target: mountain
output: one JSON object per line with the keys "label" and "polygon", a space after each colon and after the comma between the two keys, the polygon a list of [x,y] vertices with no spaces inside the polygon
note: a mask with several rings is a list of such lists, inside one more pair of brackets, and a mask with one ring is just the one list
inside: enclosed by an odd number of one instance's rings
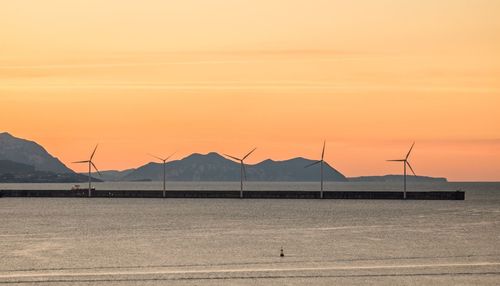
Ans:
{"label": "mountain", "polygon": [[[193,154],[181,160],[168,162],[166,166],[166,174],[167,180],[174,181],[240,181],[240,164],[225,158],[217,153],[210,153],[205,155],[201,154]],[[306,169],[303,167],[315,161],[302,158],[295,158],[284,161],[279,161],[267,160],[254,165],[246,165],[247,177],[249,181],[317,181],[320,177],[320,166],[318,165]],[[136,169],[122,178],[127,181],[148,180],[163,181],[163,164],[151,162]],[[347,181],[346,177],[336,170],[325,163],[324,176],[325,181]]]}
{"label": "mountain", "polygon": [[33,166],[16,162],[15,162],[8,160],[0,160],[0,174],[11,174],[15,175],[20,174],[26,174],[33,173],[35,172],[35,168]]}
{"label": "mountain", "polygon": [[[89,177],[74,173],[64,173],[60,174],[48,171],[37,171],[34,166],[24,164],[7,160],[0,160],[0,183],[70,183],[87,182]],[[93,180],[97,182],[101,180]]]}
{"label": "mountain", "polygon": [[[105,181],[123,181],[125,176],[126,176],[136,170],[134,169],[128,169],[126,170],[120,171],[116,170],[100,171],[100,175],[96,172],[91,173],[91,176],[95,178],[99,178]],[[88,172],[83,172],[85,173],[79,173],[86,176],[88,176]]]}
{"label": "mountain", "polygon": [[[392,182],[397,181],[395,182],[400,182],[404,179],[404,175],[385,175],[383,176],[369,176],[355,177],[349,178],[347,179],[351,182]],[[408,175],[407,177],[407,181],[410,182],[447,182],[447,178],[440,178],[421,176],[412,176]]]}
{"label": "mountain", "polygon": [[60,174],[69,173],[74,174],[74,172],[66,166],[59,160],[51,155],[41,146],[33,141],[17,138],[6,132],[0,134],[0,160],[7,160],[32,166],[38,171],[46,171]]}
{"label": "mountain", "polygon": [[[181,160],[168,162],[166,166],[166,172],[168,180],[183,181],[232,181],[238,179],[239,181],[239,165],[215,153],[210,153],[206,155],[193,154]],[[123,179],[130,181],[149,179],[158,181],[163,179],[163,164],[152,162],[138,168]]]}
{"label": "mountain", "polygon": [[[274,161],[269,159],[255,165],[249,167],[249,176],[252,171],[252,180],[257,181],[298,181],[302,182],[311,181],[318,181],[320,178],[320,164],[305,169],[304,167],[316,161],[303,158],[294,158],[283,161]],[[347,181],[346,177],[335,169],[325,162],[324,169],[324,181]]]}

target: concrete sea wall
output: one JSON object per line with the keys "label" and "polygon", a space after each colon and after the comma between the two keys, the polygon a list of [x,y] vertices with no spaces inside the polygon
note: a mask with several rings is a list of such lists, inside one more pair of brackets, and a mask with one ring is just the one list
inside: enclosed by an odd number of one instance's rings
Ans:
{"label": "concrete sea wall", "polygon": [[[404,197],[403,192],[383,191],[326,191],[322,194],[324,199],[353,199],[376,200],[402,200]],[[0,190],[0,197],[88,197],[88,189],[80,190]],[[320,199],[320,191],[274,191],[244,191],[243,198],[250,199]],[[166,198],[224,198],[231,199],[240,197],[240,191],[202,190],[170,190],[166,192]],[[137,198],[163,198],[163,191],[119,190],[92,190],[92,197]],[[407,200],[465,200],[465,192],[461,191],[431,191],[429,192],[407,192]]]}

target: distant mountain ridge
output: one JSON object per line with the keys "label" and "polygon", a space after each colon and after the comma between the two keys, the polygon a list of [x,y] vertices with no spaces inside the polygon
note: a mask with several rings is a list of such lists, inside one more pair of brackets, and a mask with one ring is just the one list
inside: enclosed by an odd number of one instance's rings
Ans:
{"label": "distant mountain ridge", "polygon": [[[121,171],[116,170],[112,170],[100,171],[100,175],[96,172],[91,173],[91,176],[95,178],[99,178],[105,181],[114,182],[118,181],[122,181],[124,177],[134,171],[136,169],[129,169]],[[83,172],[82,175],[88,176],[88,172]]]}
{"label": "distant mountain ridge", "polygon": [[7,160],[32,166],[38,171],[46,171],[60,174],[69,173],[74,174],[74,172],[66,166],[58,159],[49,154],[43,147],[35,142],[15,137],[5,131],[4,133],[0,133],[0,160]]}
{"label": "distant mountain ridge", "polygon": [[[7,182],[81,182],[86,180],[87,173],[77,174],[51,155],[41,146],[33,141],[17,138],[8,133],[0,133],[0,181]],[[166,166],[166,176],[168,181],[240,181],[240,164],[224,157],[217,153],[212,152],[207,154],[201,154],[195,153],[180,160],[168,162]],[[269,159],[253,165],[246,165],[247,177],[248,181],[280,181],[299,182],[318,181],[320,177],[320,165],[316,165],[309,168],[303,168],[315,161],[299,157],[287,160],[277,161]],[[94,181],[157,181],[163,180],[163,164],[151,162],[136,169],[130,169],[122,171],[102,171],[102,178],[93,172]],[[337,170],[325,162],[324,175],[324,181],[351,182],[389,182],[402,180],[403,175],[368,176],[347,178]],[[432,182],[447,182],[446,178],[438,178],[418,176],[408,176],[407,181]]]}
{"label": "distant mountain ridge", "polygon": [[[352,177],[347,179],[351,182],[392,182],[396,181],[399,182],[403,180],[404,176],[402,175],[384,175],[382,176],[370,176]],[[417,176],[412,176],[408,175],[407,177],[407,181],[410,182],[447,182],[446,178],[439,177]]]}
{"label": "distant mountain ridge", "polygon": [[[168,162],[166,166],[166,176],[169,181],[240,181],[240,167],[239,163],[229,160],[217,153],[213,152],[205,155],[196,153],[180,160]],[[320,177],[319,165],[308,169],[303,167],[315,161],[299,157],[282,161],[276,161],[269,159],[253,165],[246,165],[248,181],[279,181],[300,182],[317,181]],[[163,180],[163,163],[151,162],[136,169],[130,169],[123,171],[101,171],[102,176],[101,179],[108,181],[159,181]],[[399,182],[403,180],[403,175],[364,176],[347,178],[339,172],[327,164],[325,164],[325,181],[350,182]],[[439,177],[417,176],[407,176],[408,182],[447,182],[446,178]],[[98,173],[91,173],[94,177],[99,178]]]}
{"label": "distant mountain ridge", "polygon": [[[64,173],[60,174],[48,171],[37,171],[33,166],[8,160],[0,160],[0,183],[71,183],[84,182],[88,181],[88,177],[86,176],[74,173]],[[92,179],[95,181],[102,181],[100,180]]]}
{"label": "distant mountain ridge", "polygon": [[14,175],[23,174],[27,174],[35,172],[35,168],[33,166],[8,160],[0,160],[0,174],[10,174]]}
{"label": "distant mountain ridge", "polygon": [[[206,154],[200,154],[196,153],[179,160],[168,162],[166,166],[166,174],[167,180],[174,181],[240,181],[240,164],[224,157],[217,153],[213,152]],[[302,158],[295,158],[290,160],[280,161],[274,161],[269,159],[253,165],[246,165],[247,177],[248,181],[317,181],[320,177],[320,166],[317,165],[307,169],[303,167],[315,161]],[[135,181],[148,180],[159,181],[163,180],[163,164],[151,162],[147,164],[131,171],[124,175],[121,180],[126,181]],[[325,181],[347,181],[346,177],[338,171],[325,163],[324,174]]]}

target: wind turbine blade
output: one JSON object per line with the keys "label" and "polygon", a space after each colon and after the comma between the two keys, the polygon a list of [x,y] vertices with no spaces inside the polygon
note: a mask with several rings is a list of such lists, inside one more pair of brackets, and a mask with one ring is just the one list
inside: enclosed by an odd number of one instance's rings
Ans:
{"label": "wind turbine blade", "polygon": [[242,164],[244,176],[245,181],[247,181],[247,176],[245,164],[242,162]]}
{"label": "wind turbine blade", "polygon": [[150,156],[162,161],[163,161],[165,160],[159,157],[148,153],[149,156],[150,154]]}
{"label": "wind turbine blade", "polygon": [[304,167],[304,168],[308,168],[321,163],[323,161],[321,160],[319,161],[317,161],[310,164]]}
{"label": "wind turbine blade", "polygon": [[89,160],[91,161],[93,158],[95,154],[98,147],[98,144],[97,144]]}
{"label": "wind turbine blade", "polygon": [[413,169],[408,161],[406,161],[406,163],[414,175],[415,176],[417,176]]}
{"label": "wind turbine blade", "polygon": [[253,150],[248,153],[248,154],[243,157],[244,158],[240,160],[244,160],[252,154],[257,148],[254,148]]}
{"label": "wind turbine blade", "polygon": [[410,154],[411,153],[413,148],[415,144],[415,142],[414,142],[411,147],[408,153],[407,152],[407,156],[404,158],[407,160],[409,158]]}
{"label": "wind turbine blade", "polygon": [[86,163],[90,162],[87,160],[85,161],[81,161],[71,162],[74,163]]}
{"label": "wind turbine blade", "polygon": [[97,172],[99,175],[100,176],[102,177],[101,173],[99,171],[93,162],[90,161],[90,163]]}
{"label": "wind turbine blade", "polygon": [[326,143],[326,140],[325,139],[322,151],[321,160],[325,159],[324,158],[325,152]]}
{"label": "wind turbine blade", "polygon": [[233,159],[238,161],[242,161],[243,160],[236,157],[230,155],[224,154],[223,155],[225,156]]}
{"label": "wind turbine blade", "polygon": [[164,160],[165,162],[170,159],[170,158],[176,154],[176,152],[173,153]]}
{"label": "wind turbine blade", "polygon": [[398,160],[387,160],[385,161],[392,162],[403,162],[407,160],[403,159],[400,159]]}

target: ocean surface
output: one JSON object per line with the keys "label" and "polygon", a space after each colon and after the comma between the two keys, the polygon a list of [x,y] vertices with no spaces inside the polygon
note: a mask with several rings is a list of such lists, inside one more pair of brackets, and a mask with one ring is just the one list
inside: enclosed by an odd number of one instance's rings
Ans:
{"label": "ocean surface", "polygon": [[[500,183],[410,183],[407,190],[465,190],[466,201],[305,200],[171,199],[75,198],[0,198],[0,284],[29,285],[498,285],[500,280]],[[326,183],[326,190],[401,190],[401,183]],[[249,182],[245,187],[252,190],[318,190],[318,183],[269,183]],[[238,189],[239,183],[168,182],[168,189]],[[162,182],[142,182],[138,183],[97,183],[97,189],[127,189],[148,190],[161,188]],[[0,189],[70,189],[73,184],[0,184]],[[286,257],[279,257],[282,247]]]}

